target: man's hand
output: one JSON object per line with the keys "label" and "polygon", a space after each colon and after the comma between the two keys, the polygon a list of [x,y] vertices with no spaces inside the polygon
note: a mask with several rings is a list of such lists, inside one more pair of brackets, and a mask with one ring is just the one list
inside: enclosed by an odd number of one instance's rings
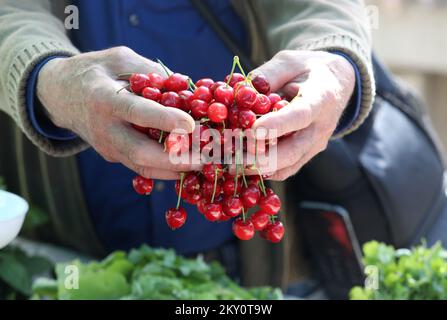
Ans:
{"label": "man's hand", "polygon": [[55,125],[72,130],[88,143],[109,162],[120,162],[144,177],[163,179],[178,179],[180,171],[189,171],[197,168],[187,165],[172,165],[168,153],[163,152],[163,147],[131,127],[131,123],[145,127],[150,127],[168,131],[182,129],[192,133],[194,126],[194,121],[189,115],[178,109],[165,107],[155,102],[135,95],[124,90],[119,93],[116,92],[124,86],[124,82],[116,81],[116,75],[122,73],[143,73],[156,72],[162,75],[165,74],[159,64],[142,57],[127,47],[118,47],[107,50],[82,54],[69,58],[56,58],[45,64],[39,74],[37,86],[37,95]]}
{"label": "man's hand", "polygon": [[316,155],[325,149],[353,92],[355,83],[355,73],[353,68],[347,60],[340,56],[324,52],[302,51],[281,51],[265,64],[252,72],[254,78],[257,74],[262,74],[266,77],[270,84],[272,92],[282,91],[286,96],[293,98],[299,93],[303,96],[296,99],[292,103],[281,110],[264,115],[255,122],[253,129],[259,128],[276,129],[278,138],[291,132],[293,134],[279,141],[277,148],[277,170],[273,172],[265,172],[271,180],[284,180],[293,175],[305,164]]}

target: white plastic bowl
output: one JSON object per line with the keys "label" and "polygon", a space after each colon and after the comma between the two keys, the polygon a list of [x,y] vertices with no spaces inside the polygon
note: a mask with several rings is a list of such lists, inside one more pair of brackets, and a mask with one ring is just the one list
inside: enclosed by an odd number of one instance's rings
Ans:
{"label": "white plastic bowl", "polygon": [[29,208],[28,203],[22,198],[14,194],[4,191],[0,190],[0,249],[4,247],[16,238],[22,226],[27,212]]}

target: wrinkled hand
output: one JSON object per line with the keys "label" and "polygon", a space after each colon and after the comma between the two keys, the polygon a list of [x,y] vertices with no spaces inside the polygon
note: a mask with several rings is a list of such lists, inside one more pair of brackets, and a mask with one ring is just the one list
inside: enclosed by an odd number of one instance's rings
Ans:
{"label": "wrinkled hand", "polygon": [[124,86],[124,82],[114,80],[117,74],[133,72],[143,73],[156,72],[163,75],[163,70],[159,64],[142,57],[126,47],[118,47],[107,50],[82,54],[69,58],[57,58],[46,63],[39,73],[37,87],[37,95],[55,125],[74,131],[109,162],[120,162],[144,177],[163,179],[178,179],[180,171],[188,171],[195,168],[188,165],[175,165],[170,162],[168,153],[163,152],[163,147],[132,128],[131,123],[145,127],[157,128],[166,131],[181,129],[191,132],[194,128],[194,121],[189,115],[178,109],[165,107],[155,102],[133,94],[124,90],[119,93],[116,92]]}
{"label": "wrinkled hand", "polygon": [[291,133],[291,135],[282,139],[277,146],[277,169],[273,172],[263,172],[269,174],[269,179],[282,181],[294,174],[305,164],[316,155],[325,149],[353,92],[355,83],[355,76],[354,69],[347,60],[340,56],[324,52],[300,51],[287,51],[278,52],[271,60],[252,72],[253,76],[261,73],[266,77],[270,84],[272,92],[281,91],[288,97],[295,97],[299,90],[301,97],[296,99],[289,105],[281,110],[264,115],[255,122],[253,129],[260,128],[275,129],[278,137]]}

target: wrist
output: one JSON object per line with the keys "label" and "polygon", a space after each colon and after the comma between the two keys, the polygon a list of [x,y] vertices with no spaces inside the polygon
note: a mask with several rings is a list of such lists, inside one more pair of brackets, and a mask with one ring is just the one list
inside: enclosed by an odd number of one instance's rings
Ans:
{"label": "wrist", "polygon": [[57,88],[54,86],[59,86],[64,85],[60,83],[60,81],[56,80],[63,70],[60,66],[62,62],[67,58],[64,57],[55,57],[48,61],[43,65],[41,67],[38,73],[36,86],[35,89],[35,96],[38,101],[43,108],[42,109],[43,113],[58,127],[64,127],[63,124],[58,121],[58,118],[53,111],[51,107],[53,106],[52,100],[56,99],[57,93]]}

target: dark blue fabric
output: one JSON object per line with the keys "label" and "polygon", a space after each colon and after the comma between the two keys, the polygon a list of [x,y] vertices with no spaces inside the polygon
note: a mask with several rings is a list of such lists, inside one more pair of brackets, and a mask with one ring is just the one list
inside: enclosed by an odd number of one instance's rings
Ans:
{"label": "dark blue fabric", "polygon": [[[173,70],[187,74],[196,80],[204,76],[222,80],[230,70],[233,56],[217,36],[190,5],[188,1],[181,0],[161,1],[121,1],[97,0],[93,1],[79,0],[73,3],[79,6],[80,18],[80,30],[73,32],[72,41],[82,51],[98,50],[120,45],[128,46],[140,54],[152,59],[159,58]],[[107,163],[94,150],[90,149],[78,155],[78,160],[83,185],[89,209],[100,238],[108,250],[127,249],[146,243],[153,246],[171,247],[185,254],[212,249],[233,238],[231,231],[231,223],[210,223],[201,216],[194,207],[185,205],[189,215],[184,227],[172,232],[165,223],[165,210],[176,205],[176,196],[173,182],[166,182],[164,191],[154,191],[150,197],[139,196],[132,190],[131,181],[134,174],[122,165]],[[210,2],[216,13],[234,34],[241,44],[247,44],[247,40],[243,25],[227,1],[216,0]],[[140,23],[133,27],[128,20],[132,14],[137,15]]]}
{"label": "dark blue fabric", "polygon": [[[187,74],[196,80],[204,76],[222,80],[230,70],[233,55],[191,5],[185,0],[160,1],[154,0],[139,1],[135,0],[77,0],[73,3],[79,7],[80,17],[80,28],[72,32],[72,42],[82,51],[94,51],[120,45],[128,46],[140,54],[152,59],[159,58],[173,70]],[[175,248],[179,253],[187,254],[215,248],[232,238],[230,223],[213,224],[206,221],[193,206],[184,205],[188,212],[188,219],[184,227],[174,232],[167,227],[164,215],[166,209],[176,204],[176,196],[173,190],[174,182],[162,182],[166,185],[162,191],[154,190],[150,197],[139,196],[132,189],[131,180],[134,175],[130,170],[119,164],[108,163],[91,148],[77,156],[83,186],[89,210],[99,237],[108,250],[127,249],[146,243],[153,246]],[[27,107],[33,124],[40,133],[52,139],[63,140],[74,138],[72,133],[54,126],[47,118],[34,116],[41,110],[33,100],[38,71],[50,59],[46,59],[34,69],[27,86]],[[248,38],[242,23],[226,0],[213,0],[209,2],[215,13],[233,34],[244,49],[248,50]],[[356,69],[357,89],[353,103],[347,109],[339,130],[354,120],[358,113],[361,90],[358,68],[353,64]],[[130,21],[130,15],[134,15],[133,25]]]}

